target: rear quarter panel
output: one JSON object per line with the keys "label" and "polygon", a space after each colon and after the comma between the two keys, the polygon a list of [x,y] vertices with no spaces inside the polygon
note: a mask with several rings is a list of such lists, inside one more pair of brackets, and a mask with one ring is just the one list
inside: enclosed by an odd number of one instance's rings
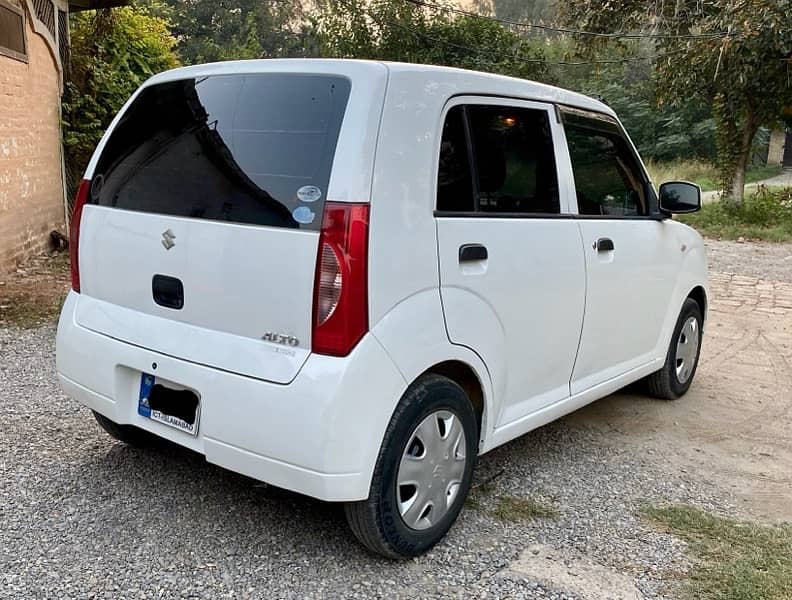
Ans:
{"label": "rear quarter panel", "polygon": [[[491,380],[483,358],[471,349],[452,345],[447,336],[440,297],[436,226],[433,213],[436,182],[435,164],[443,108],[448,98],[458,91],[453,79],[442,74],[406,69],[391,72],[380,128],[371,197],[371,218],[369,264],[369,309],[371,330],[375,334],[409,383],[435,364],[450,360],[459,360],[472,368],[482,384],[486,404],[492,400]],[[490,411],[485,406],[485,418]]]}

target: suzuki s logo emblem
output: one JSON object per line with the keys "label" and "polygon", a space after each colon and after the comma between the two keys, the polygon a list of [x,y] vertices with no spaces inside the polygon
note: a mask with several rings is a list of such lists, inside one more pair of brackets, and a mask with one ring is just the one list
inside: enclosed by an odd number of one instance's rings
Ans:
{"label": "suzuki s logo emblem", "polygon": [[169,229],[162,234],[162,240],[161,242],[167,251],[168,250],[175,246],[175,241],[176,237],[174,233]]}

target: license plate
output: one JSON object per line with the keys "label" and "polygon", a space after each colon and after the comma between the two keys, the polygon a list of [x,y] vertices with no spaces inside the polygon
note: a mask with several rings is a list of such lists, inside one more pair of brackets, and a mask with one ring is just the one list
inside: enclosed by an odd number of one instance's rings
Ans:
{"label": "license plate", "polygon": [[198,395],[188,390],[178,390],[158,383],[156,377],[142,372],[139,396],[138,414],[142,416],[179,430],[193,436],[197,436],[200,410]]}

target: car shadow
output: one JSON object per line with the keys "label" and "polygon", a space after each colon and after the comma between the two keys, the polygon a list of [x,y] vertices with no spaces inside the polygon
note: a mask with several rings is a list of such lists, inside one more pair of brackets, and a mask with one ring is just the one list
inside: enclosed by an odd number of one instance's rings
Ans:
{"label": "car shadow", "polygon": [[[174,539],[188,540],[198,531],[198,538],[210,531],[214,541],[210,546],[230,540],[266,554],[271,550],[279,553],[325,547],[352,546],[352,552],[359,553],[347,528],[341,504],[325,502],[262,483],[206,462],[201,454],[163,440],[148,448],[135,448],[111,441],[101,444],[81,466],[80,493],[84,501],[91,505],[93,519],[104,524],[96,533],[102,535],[109,530],[128,533],[139,540],[156,537],[162,542],[161,531]],[[108,522],[116,527],[107,529]]]}

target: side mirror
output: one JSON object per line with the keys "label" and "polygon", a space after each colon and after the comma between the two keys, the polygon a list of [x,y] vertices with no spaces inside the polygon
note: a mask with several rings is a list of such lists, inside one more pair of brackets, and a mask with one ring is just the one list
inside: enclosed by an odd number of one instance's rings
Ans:
{"label": "side mirror", "polygon": [[701,209],[701,190],[699,186],[695,184],[687,182],[678,181],[664,183],[660,186],[659,193],[659,207],[662,212],[677,214],[692,213]]}

